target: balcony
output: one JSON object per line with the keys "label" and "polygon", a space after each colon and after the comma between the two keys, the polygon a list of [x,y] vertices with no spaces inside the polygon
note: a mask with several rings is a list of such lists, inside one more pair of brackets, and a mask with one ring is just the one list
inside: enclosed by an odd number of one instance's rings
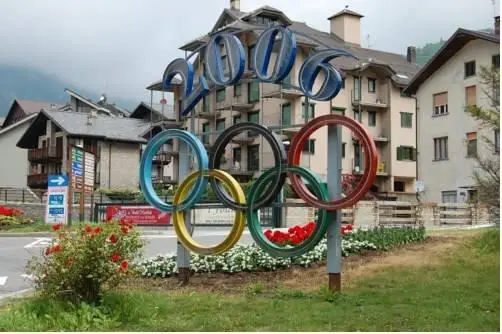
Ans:
{"label": "balcony", "polygon": [[63,157],[63,152],[62,147],[45,147],[41,148],[32,149],[28,150],[28,160],[31,162],[40,162],[61,161]]}
{"label": "balcony", "polygon": [[241,176],[250,177],[255,173],[252,171],[243,170],[242,168],[231,167],[233,168],[231,168],[227,170],[230,175],[235,176]]}
{"label": "balcony", "polygon": [[217,110],[217,109],[215,110],[201,111],[197,111],[196,113],[196,117],[208,120],[214,120],[220,117],[221,115],[221,110]]}
{"label": "balcony", "polygon": [[282,86],[277,86],[277,89],[271,92],[269,92],[265,93],[263,97],[266,98],[280,98],[288,100],[293,100],[304,96],[303,92],[298,88],[294,86],[287,84],[282,83]]}
{"label": "balcony", "polygon": [[[381,176],[385,177],[390,175],[389,174],[386,168],[387,166],[385,161],[379,161],[377,167],[377,171],[376,176]],[[362,175],[364,172],[364,167],[362,163],[358,164],[354,163],[354,159],[353,161],[353,174],[358,175]]]}
{"label": "balcony", "polygon": [[252,143],[256,137],[257,136],[250,136],[248,132],[244,132],[246,133],[242,133],[234,137],[234,138],[230,141],[235,144],[244,145]]}
{"label": "balcony", "polygon": [[169,151],[164,151],[162,152],[158,152],[154,157],[152,161],[153,164],[160,165],[166,165],[170,163],[173,155],[177,155],[177,152]]}
{"label": "balcony", "polygon": [[352,104],[353,106],[372,107],[370,108],[384,109],[389,107],[389,105],[386,100],[383,96],[379,96],[375,94],[367,95],[362,96],[361,92],[355,92],[353,89],[351,92],[351,96]]}
{"label": "balcony", "polygon": [[179,183],[170,176],[161,176],[163,177],[157,176],[158,177],[152,176],[152,182],[154,185],[169,184],[175,184]]}
{"label": "balcony", "polygon": [[240,101],[239,100],[241,99],[234,98],[232,102],[227,102],[220,104],[217,105],[216,108],[217,111],[224,110],[231,110],[241,112],[250,112],[254,110],[255,108],[255,104],[253,103],[248,103]]}
{"label": "balcony", "polygon": [[39,173],[41,174],[32,174],[27,176],[27,186],[30,188],[39,189],[43,188],[47,188],[48,178],[48,174],[44,173]]}

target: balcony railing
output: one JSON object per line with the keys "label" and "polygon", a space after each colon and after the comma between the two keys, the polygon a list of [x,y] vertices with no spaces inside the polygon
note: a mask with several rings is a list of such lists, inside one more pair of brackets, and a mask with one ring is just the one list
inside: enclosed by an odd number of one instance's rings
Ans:
{"label": "balcony railing", "polygon": [[40,173],[38,174],[32,174],[27,176],[27,183],[28,187],[33,188],[46,188],[47,186],[48,178],[48,174],[44,173]]}
{"label": "balcony railing", "polygon": [[152,163],[157,164],[163,164],[163,165],[171,163],[173,152],[158,152],[154,157],[152,161]]}
{"label": "balcony railing", "polygon": [[380,96],[376,94],[367,95],[365,94],[363,95],[361,91],[353,90],[351,92],[352,105],[357,106],[359,105],[364,106],[378,108],[386,108],[388,107],[388,103],[384,96]]}
{"label": "balcony railing", "polygon": [[63,152],[62,147],[42,147],[44,148],[40,148],[32,149],[28,150],[28,160],[30,161],[34,161],[57,160],[62,160],[63,154]]}
{"label": "balcony railing", "polygon": [[154,177],[152,177],[152,183],[155,184],[175,184],[178,182],[175,180],[170,176],[161,176],[163,177],[158,176]]}

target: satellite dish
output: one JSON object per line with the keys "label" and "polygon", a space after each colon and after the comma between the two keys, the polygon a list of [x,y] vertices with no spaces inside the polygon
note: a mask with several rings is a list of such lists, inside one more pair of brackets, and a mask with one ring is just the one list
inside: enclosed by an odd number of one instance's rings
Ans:
{"label": "satellite dish", "polygon": [[107,101],[107,97],[106,94],[103,93],[100,98],[99,101],[105,103]]}

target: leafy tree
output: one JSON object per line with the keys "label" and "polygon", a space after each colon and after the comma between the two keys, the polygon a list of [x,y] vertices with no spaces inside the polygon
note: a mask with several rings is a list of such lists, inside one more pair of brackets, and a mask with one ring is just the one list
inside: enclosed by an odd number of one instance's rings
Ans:
{"label": "leafy tree", "polygon": [[480,151],[476,158],[478,166],[472,174],[478,188],[479,201],[494,207],[500,207],[500,142],[499,138],[500,124],[500,75],[498,67],[493,66],[491,67],[482,67],[479,76],[480,89],[489,102],[489,106],[471,106],[465,107],[471,116],[479,122],[482,128],[487,130],[486,133],[490,133],[490,136],[482,135],[482,141],[486,146],[486,151]]}

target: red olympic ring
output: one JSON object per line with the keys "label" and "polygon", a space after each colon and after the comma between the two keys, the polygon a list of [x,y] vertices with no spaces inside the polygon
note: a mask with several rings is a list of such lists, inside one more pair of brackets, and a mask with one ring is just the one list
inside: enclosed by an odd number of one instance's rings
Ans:
{"label": "red olympic ring", "polygon": [[297,194],[301,198],[308,204],[319,209],[323,209],[329,211],[333,211],[352,206],[362,198],[369,190],[375,181],[378,161],[376,147],[374,142],[365,128],[359,123],[352,119],[342,115],[331,114],[317,117],[305,124],[293,138],[288,155],[288,163],[291,165],[300,165],[300,161],[303,148],[312,133],[323,126],[328,126],[341,125],[352,131],[361,142],[365,158],[364,172],[360,181],[353,191],[347,194],[345,198],[329,201],[322,201],[316,198],[308,189],[298,176],[292,173],[288,173],[292,188]]}

